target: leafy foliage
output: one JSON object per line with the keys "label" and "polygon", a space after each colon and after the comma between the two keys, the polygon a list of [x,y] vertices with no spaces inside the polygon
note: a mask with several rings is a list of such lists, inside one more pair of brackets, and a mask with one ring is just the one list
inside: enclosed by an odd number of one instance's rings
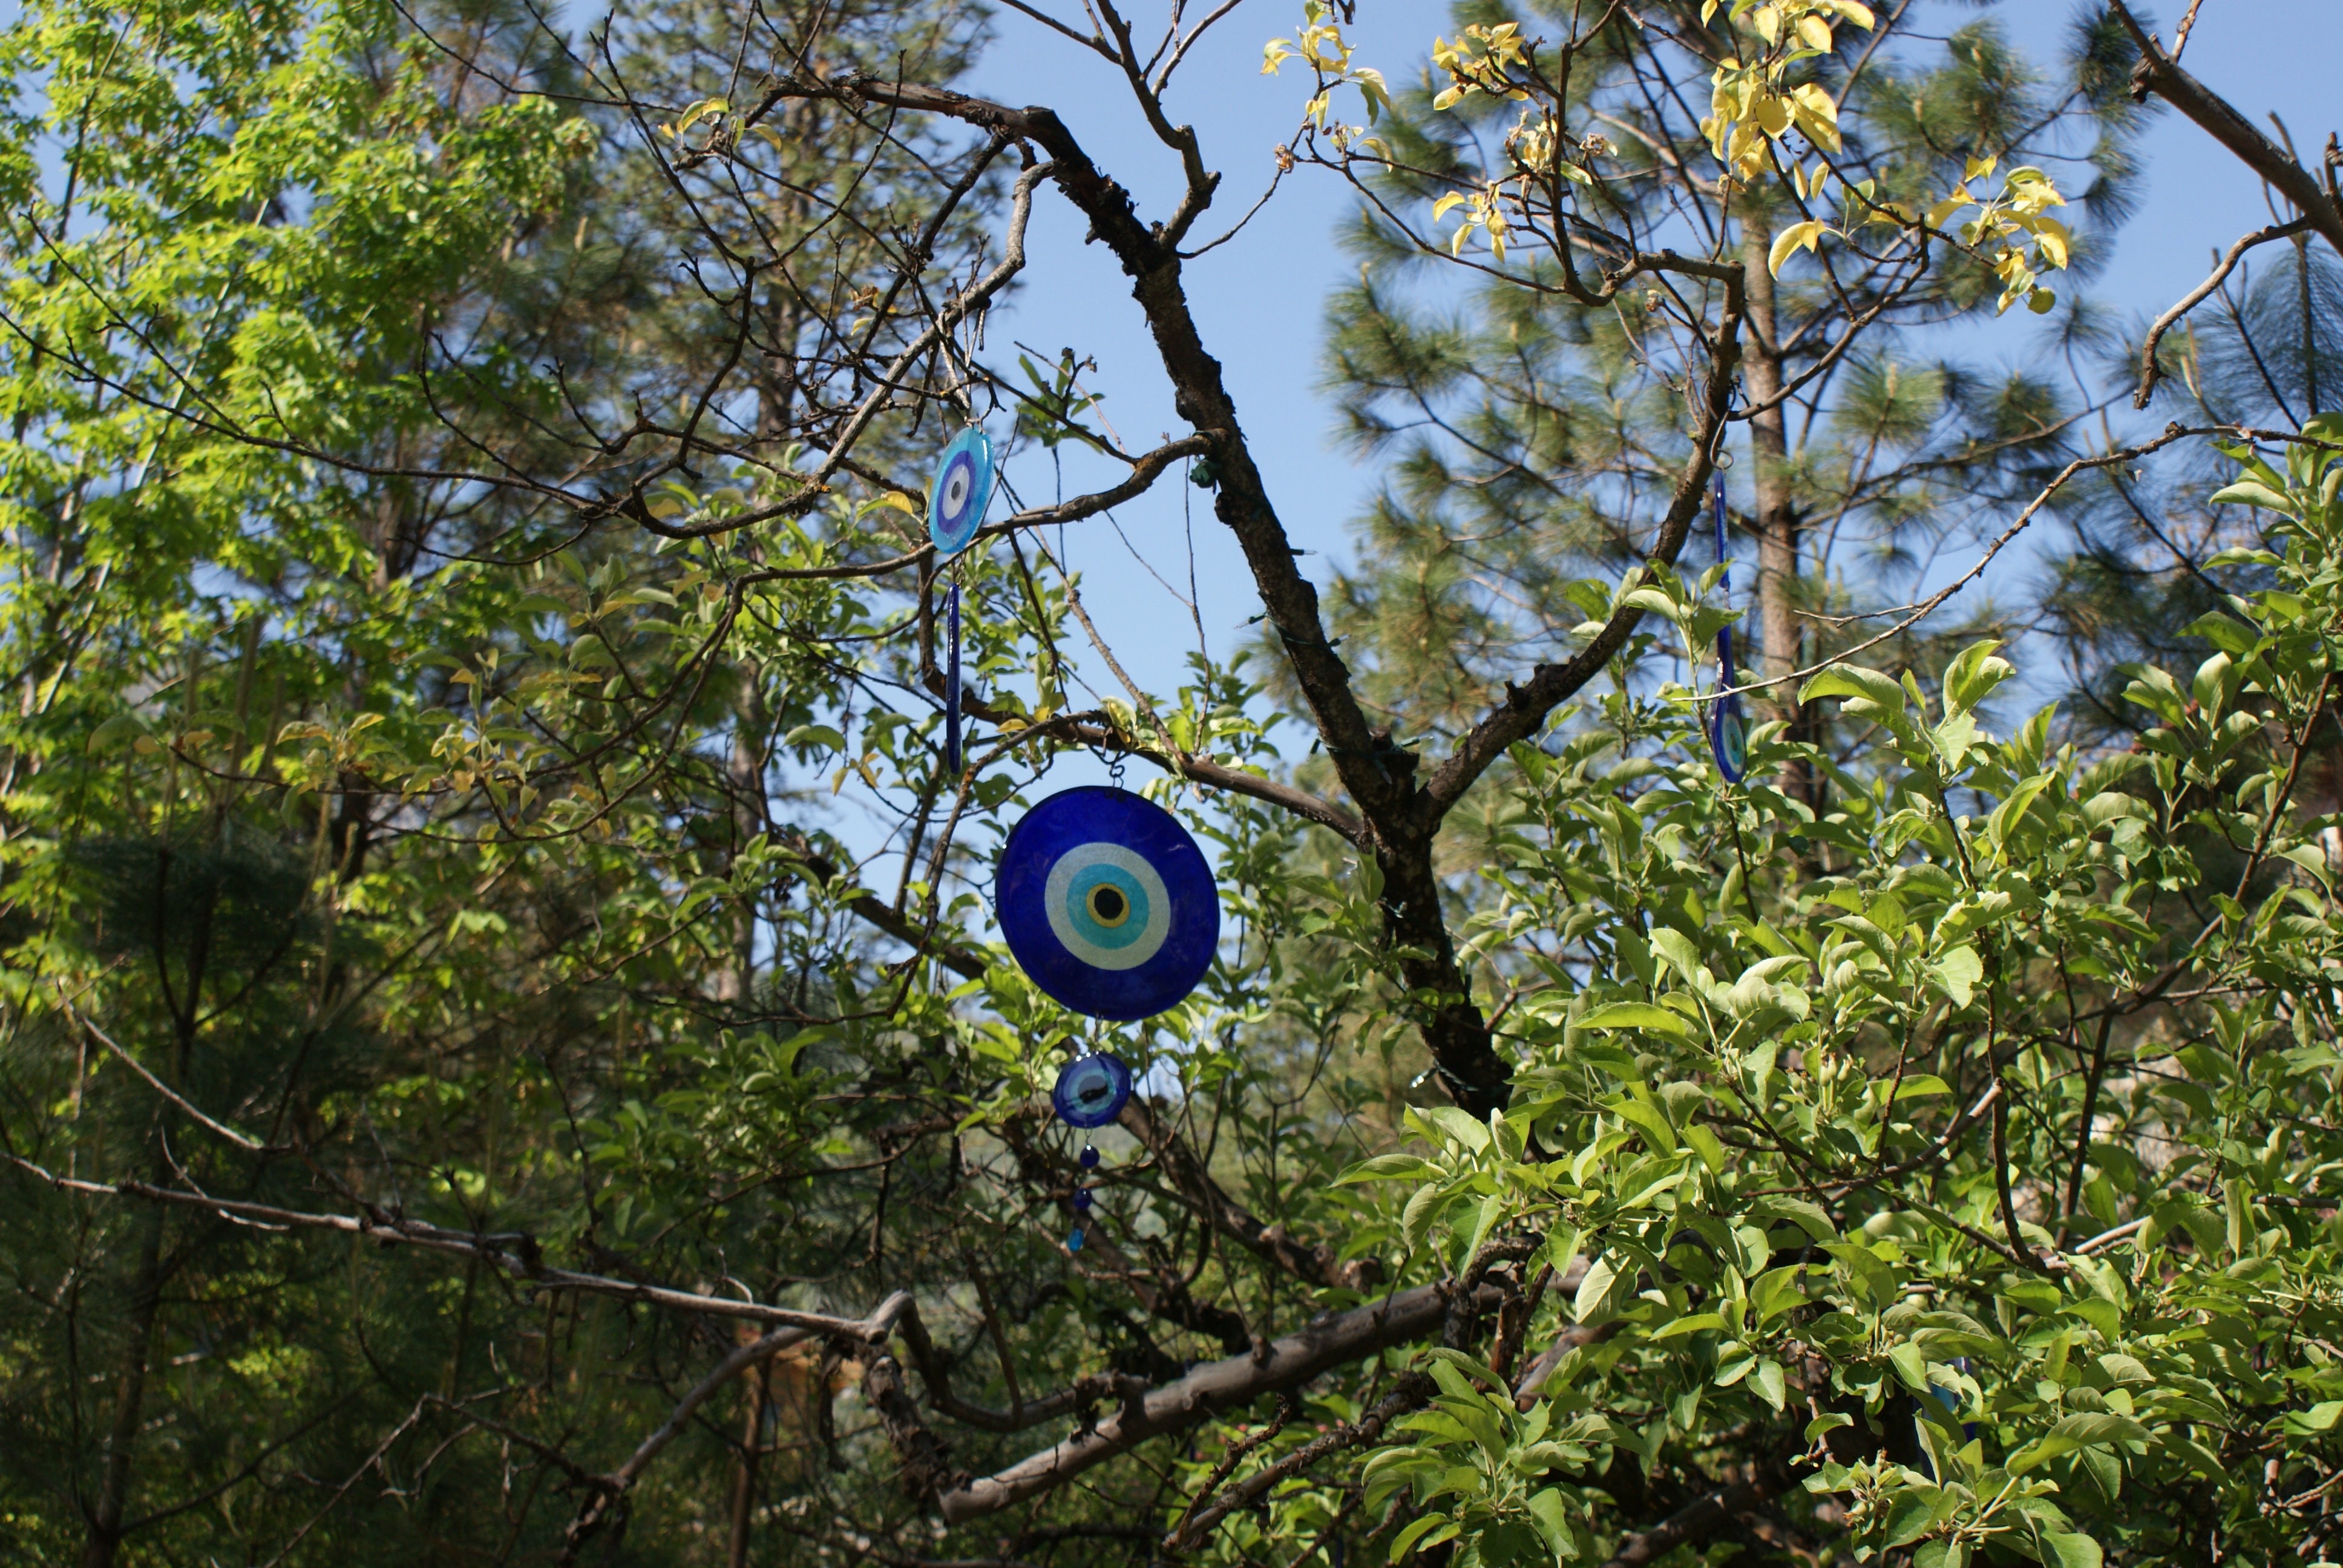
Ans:
{"label": "leafy foliage", "polygon": [[[1099,37],[1188,180],[1175,216],[1151,225],[1055,117],[943,92],[984,38],[964,9],[664,7],[569,40],[526,8],[25,8],[6,33],[0,641],[18,698],[0,721],[0,1507],[28,1561],[1102,1562],[1585,1563],[1707,1553],[1966,1563],[2324,1560],[2337,1463],[2338,823],[2319,791],[2343,606],[2343,417],[2207,446],[2200,613],[2090,667],[2137,739],[2000,719],[2023,650],[1969,636],[1885,668],[1832,659],[1754,739],[1748,783],[1716,777],[1681,662],[1735,614],[1678,555],[1725,426],[1732,343],[1773,283],[1775,391],[1812,373],[1815,448],[1757,450],[1765,538],[1835,516],[1931,528],[1949,501],[2064,486],[2049,393],[1904,357],[1863,313],[2007,305],[2072,250],[2039,183],[1982,184],[2035,133],[2026,69],[1979,29],[1924,72],[1848,45],[1894,22],[1840,1],[1670,11],[1752,63],[1661,63],[1713,92],[1708,131],[1628,103],[1654,55],[1612,17],[1555,82],[1534,26],[1474,12],[1395,95],[1320,7],[1268,54],[1312,71],[1312,132],[1383,206],[1359,242],[1478,270],[1454,320],[1428,323],[1369,271],[1337,347],[1371,445],[1400,444],[1394,406],[1446,422],[1401,456],[1378,573],[1341,585],[1360,668],[1337,658],[1178,286],[1214,176],[1162,102],[1200,19],[1148,56],[1110,5]],[[1216,859],[1227,938],[1208,980],[1174,1010],[1110,1035],[1041,996],[995,943],[981,890],[1006,831],[1073,751],[1135,759]],[[1068,649],[1111,646],[1044,533],[1184,472],[1244,544],[1279,646],[1101,698]],[[1132,454],[1101,420],[1083,354],[996,374],[982,339],[1045,190],[1074,204],[1131,278],[1195,434]],[[939,426],[1014,405],[1011,462],[1071,443],[1126,470],[1108,490],[1013,515],[950,564],[920,545],[919,467]],[[1059,1062],[1081,1042],[1111,1042],[1145,1086],[1090,1166],[1043,1108]],[[1794,126],[1876,205],[1985,195],[1926,220],[1805,232]],[[1711,257],[1570,281],[1596,219],[1648,237],[1730,194]],[[970,608],[970,766],[944,766],[934,605],[947,581]],[[2070,73],[2105,174],[2121,173],[2125,64],[2095,23]],[[1392,203],[1466,216],[1480,244],[1416,246]],[[1876,226],[1900,249],[1841,299],[1827,273]],[[1665,490],[1674,532],[1652,559],[1620,504]],[[1625,156],[1591,144],[1590,105],[1648,131]],[[2307,416],[2326,328],[2316,289],[2299,325]],[[1671,188],[1656,146],[1711,161]],[[1929,250],[1972,207],[1962,261]]]}

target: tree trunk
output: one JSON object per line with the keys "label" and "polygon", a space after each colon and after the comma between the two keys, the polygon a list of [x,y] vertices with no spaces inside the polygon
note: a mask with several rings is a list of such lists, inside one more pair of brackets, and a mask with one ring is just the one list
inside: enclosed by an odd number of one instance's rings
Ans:
{"label": "tree trunk", "polygon": [[757,1474],[762,1452],[765,1421],[770,1402],[770,1360],[756,1364],[748,1382],[747,1418],[732,1496],[728,1568],[747,1568],[757,1492]]}
{"label": "tree trunk", "polygon": [[[1768,680],[1778,680],[1804,664],[1801,630],[1795,610],[1798,599],[1800,524],[1790,494],[1785,407],[1778,404],[1752,417],[1754,509],[1752,520],[1758,542],[1758,671]],[[1747,397],[1760,406],[1779,394],[1785,379],[1776,329],[1775,281],[1767,264],[1773,232],[1763,214],[1753,211],[1744,220],[1744,259],[1750,333],[1744,357]],[[1788,726],[1788,739],[1809,739],[1794,682],[1772,687],[1765,705]],[[1775,781],[1784,793],[1810,806],[1815,803],[1814,769],[1803,757],[1785,765]]]}
{"label": "tree trunk", "polygon": [[[764,757],[767,718],[754,668],[746,665],[739,671],[739,687],[727,764],[728,786],[734,821],[728,861],[758,835],[769,831],[770,824],[765,790]],[[729,918],[729,960],[716,977],[719,1000],[734,1003],[748,1001],[753,985],[757,907],[753,896],[741,893]]]}
{"label": "tree trunk", "polygon": [[[148,1204],[139,1220],[138,1256],[126,1325],[124,1363],[116,1385],[116,1401],[98,1497],[87,1514],[89,1527],[82,1559],[83,1568],[111,1568],[118,1547],[132,1481],[132,1452],[143,1418],[143,1397],[161,1290],[161,1261],[166,1213],[160,1204]],[[156,1172],[157,1184],[167,1179],[167,1171]]]}

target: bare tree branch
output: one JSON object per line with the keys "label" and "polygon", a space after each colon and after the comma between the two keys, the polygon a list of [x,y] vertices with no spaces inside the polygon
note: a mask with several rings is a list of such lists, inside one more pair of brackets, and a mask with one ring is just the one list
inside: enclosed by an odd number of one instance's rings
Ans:
{"label": "bare tree branch", "polygon": [[[1448,1313],[1448,1288],[1435,1283],[1400,1292],[1383,1302],[1315,1322],[1249,1353],[1201,1366],[1179,1381],[1127,1399],[1117,1412],[1091,1428],[990,1476],[976,1479],[942,1495],[939,1503],[946,1522],[957,1524],[988,1514],[1063,1484],[1072,1477],[1153,1437],[1174,1432],[1259,1395],[1301,1385],[1334,1367],[1439,1332]],[[1485,1305],[1493,1307],[1501,1292],[1487,1287]]]}
{"label": "bare tree branch", "polygon": [[2180,66],[2131,13],[2124,0],[2109,0],[2109,7],[2141,52],[2132,75],[2133,96],[2141,98],[2153,90],[2219,142],[2289,200],[2338,253],[2343,255],[2343,214],[2308,171],[2293,157],[2270,141],[2244,115]]}
{"label": "bare tree branch", "polygon": [[2199,303],[2215,293],[2248,249],[2268,242],[2298,234],[2311,226],[2312,219],[2304,216],[2288,223],[2268,226],[2238,239],[2222,256],[2208,277],[2157,318],[2147,334],[2142,346],[2140,379],[2133,399],[2135,409],[2146,409],[2163,373],[2156,355],[2162,337]]}

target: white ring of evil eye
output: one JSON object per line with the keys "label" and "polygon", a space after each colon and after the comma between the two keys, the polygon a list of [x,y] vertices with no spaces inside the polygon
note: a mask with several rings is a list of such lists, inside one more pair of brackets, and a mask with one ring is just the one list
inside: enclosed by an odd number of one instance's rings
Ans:
{"label": "white ring of evil eye", "polygon": [[971,466],[964,461],[953,465],[946,479],[940,510],[946,521],[956,524],[965,510],[972,484]]}
{"label": "white ring of evil eye", "polygon": [[[1045,910],[1051,932],[1072,956],[1095,968],[1116,972],[1141,967],[1158,953],[1171,932],[1171,900],[1160,874],[1141,856],[1119,844],[1093,841],[1071,848],[1052,864],[1044,886]],[[1122,912],[1101,906],[1120,901]],[[1108,890],[1120,898],[1100,899]]]}

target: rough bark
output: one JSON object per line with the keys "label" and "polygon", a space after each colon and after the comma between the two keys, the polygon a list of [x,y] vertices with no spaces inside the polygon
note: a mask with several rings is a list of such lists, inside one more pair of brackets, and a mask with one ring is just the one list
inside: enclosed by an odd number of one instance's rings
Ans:
{"label": "rough bark", "polygon": [[[1747,393],[1758,410],[1751,418],[1753,530],[1757,537],[1758,671],[1767,680],[1784,682],[1770,688],[1765,700],[1774,716],[1787,723],[1790,739],[1804,739],[1805,722],[1795,686],[1783,678],[1803,665],[1801,628],[1796,614],[1800,566],[1800,522],[1790,494],[1785,406],[1778,399],[1785,379],[1776,326],[1775,279],[1767,263],[1774,232],[1764,215],[1753,210],[1745,216],[1743,256],[1749,327],[1745,359]],[[1777,777],[1777,787],[1793,799],[1814,804],[1813,770],[1803,759],[1793,759]]]}
{"label": "rough bark", "polygon": [[162,1246],[165,1214],[159,1206],[149,1206],[139,1217],[138,1252],[126,1321],[123,1364],[116,1383],[115,1402],[98,1494],[87,1513],[88,1527],[81,1561],[84,1568],[111,1568],[119,1547],[133,1479],[132,1457],[143,1416],[145,1389],[162,1284]]}
{"label": "rough bark", "polygon": [[2343,207],[2298,160],[2275,144],[2236,108],[2184,69],[2161,46],[2122,0],[2110,0],[2110,8],[2141,53],[2131,77],[2135,98],[2156,93],[2226,147],[2298,208],[2334,249],[2343,255]]}
{"label": "rough bark", "polygon": [[[1633,634],[1642,612],[1623,608],[1588,646],[1561,663],[1539,665],[1422,781],[1418,759],[1371,724],[1327,636],[1315,587],[1299,573],[1294,552],[1252,457],[1219,361],[1206,350],[1184,295],[1179,243],[1210,202],[1219,177],[1204,172],[1191,131],[1155,121],[1157,136],[1182,154],[1188,188],[1168,224],[1142,223],[1127,191],[1098,168],[1054,111],[1043,106],[1015,108],[945,89],[863,76],[828,82],[772,78],[742,122],[745,130],[789,98],[832,96],[953,118],[1045,152],[1050,179],[1091,223],[1088,238],[1105,244],[1129,278],[1174,393],[1174,409],[1209,440],[1219,477],[1213,510],[1239,544],[1316,732],[1363,822],[1359,843],[1374,856],[1383,879],[1385,927],[1438,1075],[1453,1100],[1477,1116],[1509,1101],[1510,1069],[1499,1056],[1447,925],[1433,846],[1446,813],[1513,743],[1534,736],[1553,709],[1596,677]],[[1724,286],[1728,304],[1713,340],[1711,373],[1690,397],[1695,440],[1651,555],[1673,563],[1700,508],[1715,435],[1724,419],[1740,347],[1742,268],[1662,253],[1635,255],[1603,278],[1604,298],[1644,272],[1673,270]]]}
{"label": "rough bark", "polygon": [[[938,1502],[947,1523],[963,1523],[1065,1484],[1071,1478],[1150,1439],[1177,1431],[1263,1394],[1298,1386],[1336,1366],[1440,1332],[1449,1312],[1447,1293],[1441,1285],[1426,1285],[1395,1294],[1381,1302],[1322,1320],[1252,1352],[1203,1365],[1172,1383],[1126,1396],[1116,1412],[1062,1442],[995,1473],[944,1492]],[[1488,1287],[1480,1304],[1493,1309],[1501,1293]]]}

